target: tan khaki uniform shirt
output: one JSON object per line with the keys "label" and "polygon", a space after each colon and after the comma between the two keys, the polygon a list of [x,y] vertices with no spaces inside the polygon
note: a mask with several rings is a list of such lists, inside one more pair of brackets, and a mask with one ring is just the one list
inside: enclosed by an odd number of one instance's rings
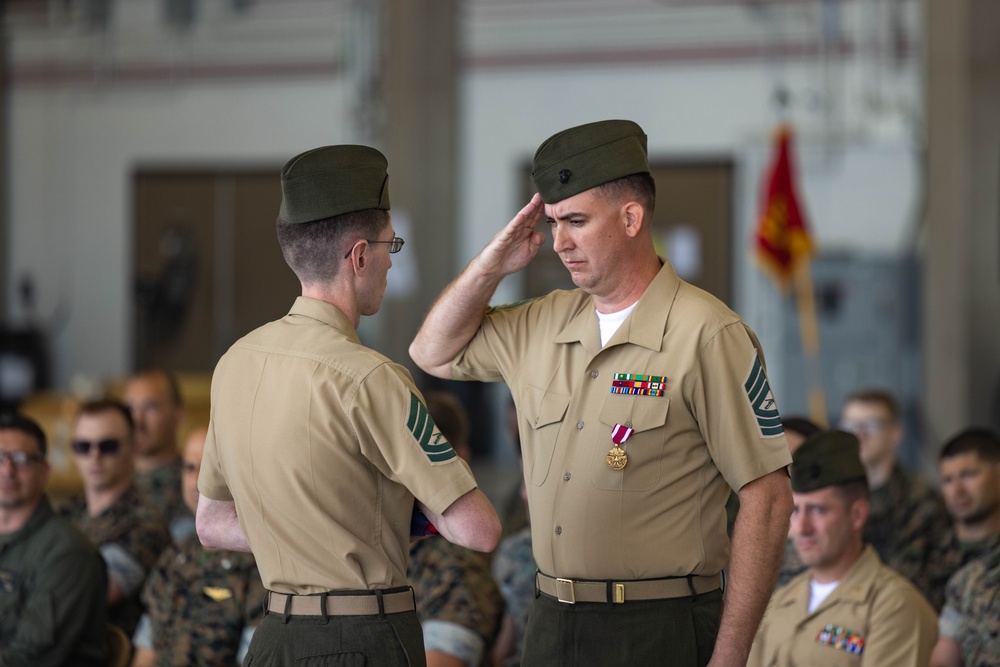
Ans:
{"label": "tan khaki uniform shirt", "polygon": [[[531,302],[488,310],[480,331],[452,364],[454,378],[508,382],[517,408],[535,559],[541,572],[557,577],[624,580],[719,573],[729,562],[725,506],[730,491],[790,463],[790,457],[764,371],[759,343],[740,318],[709,294],[680,280],[667,262],[605,348],[601,349],[598,318],[591,297],[581,290],[557,291]],[[660,376],[665,387],[661,396],[613,393],[616,373]],[[631,425],[635,432],[623,446],[629,460],[622,471],[611,470],[606,461],[615,424]]]}
{"label": "tan khaki uniform shirt", "polygon": [[813,613],[808,613],[811,572],[805,572],[774,594],[754,642],[748,666],[753,667],[834,667],[838,666],[897,667],[921,667],[927,665],[938,633],[936,615],[924,597],[906,580],[882,563],[874,549],[868,545],[858,561],[834,590]]}
{"label": "tan khaki uniform shirt", "polygon": [[253,551],[265,587],[276,592],[306,594],[334,590],[378,589],[405,585],[414,495],[438,514],[477,485],[471,473],[427,415],[422,398],[406,369],[362,345],[352,325],[338,309],[321,301],[300,297],[286,317],[257,329],[235,343],[217,364],[212,383],[211,420],[198,487],[207,498],[235,501],[239,521]]}

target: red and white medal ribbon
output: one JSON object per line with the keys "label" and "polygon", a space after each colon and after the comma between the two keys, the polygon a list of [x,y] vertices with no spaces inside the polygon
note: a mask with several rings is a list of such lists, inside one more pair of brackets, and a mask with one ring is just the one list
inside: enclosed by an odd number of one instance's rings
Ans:
{"label": "red and white medal ribbon", "polygon": [[611,437],[613,442],[617,445],[623,444],[630,438],[634,431],[631,427],[624,426],[620,424],[616,424],[612,430]]}

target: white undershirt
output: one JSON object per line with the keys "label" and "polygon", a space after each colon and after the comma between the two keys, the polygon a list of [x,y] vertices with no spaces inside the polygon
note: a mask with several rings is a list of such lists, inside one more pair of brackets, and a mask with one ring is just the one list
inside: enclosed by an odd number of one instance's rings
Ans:
{"label": "white undershirt", "polygon": [[836,588],[839,584],[839,581],[828,583],[820,583],[810,580],[810,598],[808,606],[808,613],[812,613]]}
{"label": "white undershirt", "polygon": [[601,338],[601,346],[604,347],[611,338],[617,331],[621,325],[634,309],[637,304],[637,302],[625,309],[614,313],[607,314],[596,312],[599,319]]}

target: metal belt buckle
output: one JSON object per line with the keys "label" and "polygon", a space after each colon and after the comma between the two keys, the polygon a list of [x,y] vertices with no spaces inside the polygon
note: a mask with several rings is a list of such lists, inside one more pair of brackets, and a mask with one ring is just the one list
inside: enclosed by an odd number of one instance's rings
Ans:
{"label": "metal belt buckle", "polygon": [[[562,578],[556,578],[557,585],[556,589],[558,601],[567,604],[575,604],[576,602],[575,597],[574,580]],[[563,596],[564,585],[568,587],[569,596],[565,599]]]}

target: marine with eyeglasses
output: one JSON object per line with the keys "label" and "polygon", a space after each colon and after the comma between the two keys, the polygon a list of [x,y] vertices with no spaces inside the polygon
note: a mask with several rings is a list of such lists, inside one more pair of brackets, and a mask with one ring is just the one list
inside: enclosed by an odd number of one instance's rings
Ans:
{"label": "marine with eyeglasses", "polygon": [[418,506],[448,540],[479,551],[491,551],[500,535],[500,521],[466,465],[430,418],[424,401],[407,369],[362,344],[357,329],[362,317],[376,314],[382,303],[393,256],[404,244],[394,233],[389,207],[387,160],[370,146],[323,146],[295,156],[282,169],[277,237],[283,256],[303,287],[287,315],[257,328],[233,344],[216,366],[212,382],[212,413],[198,485],[197,531],[205,546],[253,552],[268,595],[263,619],[254,633],[245,663],[270,666],[314,664],[424,665],[424,639],[406,576],[414,509]]}
{"label": "marine with eyeglasses", "polygon": [[68,522],[55,514],[44,489],[51,471],[46,459],[46,436],[37,423],[21,414],[0,414],[0,665],[30,665],[37,667],[68,665],[87,667],[107,664],[107,653],[104,636],[107,619],[106,591],[107,583],[104,565],[96,548]]}
{"label": "marine with eyeglasses", "polygon": [[904,434],[899,405],[893,395],[883,389],[861,389],[849,394],[842,404],[840,429],[854,434],[859,439],[861,460],[867,472],[870,491],[870,510],[863,534],[865,542],[872,545],[886,564],[910,580],[916,582],[932,556],[936,542],[944,535],[951,523],[941,496],[928,482],[903,467],[896,457]]}

